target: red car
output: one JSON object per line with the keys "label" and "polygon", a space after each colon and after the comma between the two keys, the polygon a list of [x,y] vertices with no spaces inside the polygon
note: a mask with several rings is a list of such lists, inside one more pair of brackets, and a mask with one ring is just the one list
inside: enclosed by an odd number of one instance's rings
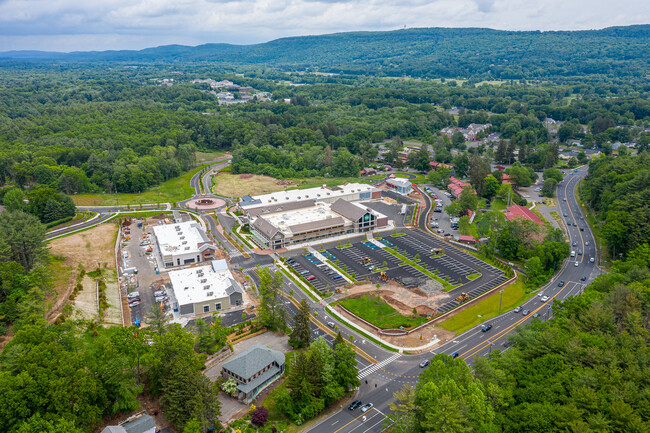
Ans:
{"label": "red car", "polygon": [[315,279],[316,277],[313,275],[311,275],[306,278],[309,281],[311,281]]}
{"label": "red car", "polygon": [[439,199],[439,196],[435,195],[433,195],[432,198],[435,199]]}

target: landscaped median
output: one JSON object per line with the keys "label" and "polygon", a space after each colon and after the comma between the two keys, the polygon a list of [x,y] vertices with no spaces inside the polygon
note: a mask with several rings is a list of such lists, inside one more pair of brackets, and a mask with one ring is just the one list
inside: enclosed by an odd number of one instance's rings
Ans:
{"label": "landscaped median", "polygon": [[284,264],[276,262],[277,266],[280,271],[284,274],[298,286],[304,288],[308,296],[315,302],[320,302],[321,298],[320,294],[316,294],[318,293],[313,286],[306,281],[304,281],[300,278],[296,278],[294,273],[286,269]]}
{"label": "landscaped median", "polygon": [[460,285],[453,285],[439,277],[433,273],[429,271],[419,264],[414,260],[409,259],[392,248],[390,247],[385,247],[384,250],[388,252],[394,256],[402,260],[404,265],[409,265],[431,278],[443,285],[443,290],[449,291],[459,286]]}

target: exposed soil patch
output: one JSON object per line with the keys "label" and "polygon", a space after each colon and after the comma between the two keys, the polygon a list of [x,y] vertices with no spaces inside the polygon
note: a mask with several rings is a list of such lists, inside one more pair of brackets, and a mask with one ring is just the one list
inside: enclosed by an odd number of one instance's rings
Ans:
{"label": "exposed soil patch", "polygon": [[[109,307],[106,311],[106,322],[113,324],[121,324],[121,318],[115,266],[114,249],[117,226],[112,223],[105,223],[85,231],[51,241],[49,245],[51,254],[66,258],[59,266],[50,268],[59,275],[54,275],[56,296],[49,317],[50,322],[58,316],[73,290],[75,285],[75,280],[81,269],[90,272],[98,268],[104,268],[103,275],[106,286],[106,293]],[[97,314],[97,294],[95,280],[85,275],[81,281],[83,289],[77,296],[74,303],[82,317],[89,318]]]}

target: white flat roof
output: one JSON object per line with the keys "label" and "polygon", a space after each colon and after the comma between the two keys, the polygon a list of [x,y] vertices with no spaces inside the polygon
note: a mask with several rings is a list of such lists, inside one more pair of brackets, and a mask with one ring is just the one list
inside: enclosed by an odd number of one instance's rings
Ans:
{"label": "white flat roof", "polygon": [[387,180],[387,182],[396,186],[409,187],[411,186],[411,183],[409,179],[403,178],[392,178]]}
{"label": "white flat roof", "polygon": [[265,219],[281,231],[285,233],[291,232],[290,227],[306,223],[341,217],[338,213],[332,211],[328,205],[324,203],[317,203],[312,207],[299,209],[295,210],[264,215],[264,219]]}
{"label": "white flat roof", "polygon": [[272,204],[279,204],[302,200],[312,199],[316,201],[321,201],[324,199],[334,199],[351,194],[357,194],[363,192],[371,192],[377,190],[374,186],[367,184],[353,183],[331,187],[324,186],[305,189],[297,189],[285,191],[281,191],[252,197],[252,199],[258,200],[262,203],[248,204],[239,204],[244,208],[253,208],[261,206],[266,206]]}
{"label": "white flat roof", "polygon": [[157,225],[153,227],[153,230],[161,250],[161,255],[199,253],[198,243],[210,242],[209,240],[197,222],[191,221],[175,224]]}
{"label": "white flat roof", "polygon": [[214,260],[208,265],[200,266],[179,270],[169,272],[170,279],[178,305],[184,305],[211,301],[217,299],[228,297],[227,289],[234,284],[238,284],[228,268],[225,260]]}

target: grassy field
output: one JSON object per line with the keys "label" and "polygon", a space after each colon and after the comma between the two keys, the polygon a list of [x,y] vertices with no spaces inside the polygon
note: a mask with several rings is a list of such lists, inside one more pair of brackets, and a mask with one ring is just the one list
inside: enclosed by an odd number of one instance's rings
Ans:
{"label": "grassy field", "polygon": [[141,193],[105,194],[80,194],[73,196],[74,203],[79,206],[103,206],[116,205],[118,201],[120,205],[164,203],[173,203],[190,198],[194,193],[194,189],[190,187],[190,180],[195,173],[201,170],[203,166],[194,169],[178,177],[169,180],[159,185]]}
{"label": "grassy field", "polygon": [[227,151],[223,150],[214,151],[200,152],[199,151],[195,152],[196,162],[200,164],[205,162],[210,161],[226,156]]}
{"label": "grassy field", "polygon": [[364,295],[360,298],[352,299],[345,299],[338,302],[341,305],[357,316],[383,329],[396,329],[402,326],[409,328],[420,325],[422,319],[403,316],[379,297],[375,296]]}
{"label": "grassy field", "polygon": [[[436,324],[446,330],[459,334],[498,315],[500,293],[496,292],[478,303]],[[505,312],[521,304],[535,294],[533,293],[527,294],[525,290],[525,284],[522,278],[509,285],[504,288],[501,307],[501,313]]]}
{"label": "grassy field", "polygon": [[321,178],[321,177],[302,179],[287,179],[292,181],[292,185],[277,185],[277,179],[271,177],[259,175],[254,175],[249,178],[242,178],[236,174],[223,174],[213,177],[213,191],[218,194],[229,197],[239,197],[246,194],[251,195],[256,195],[265,194],[288,189],[301,189],[322,186],[324,183],[328,186],[333,186],[341,184],[354,182],[361,183],[371,183],[369,180],[357,178]]}
{"label": "grassy field", "polygon": [[490,210],[494,210],[498,211],[505,210],[507,206],[506,207],[506,203],[503,199],[496,197],[494,197],[491,202],[491,205]]}

